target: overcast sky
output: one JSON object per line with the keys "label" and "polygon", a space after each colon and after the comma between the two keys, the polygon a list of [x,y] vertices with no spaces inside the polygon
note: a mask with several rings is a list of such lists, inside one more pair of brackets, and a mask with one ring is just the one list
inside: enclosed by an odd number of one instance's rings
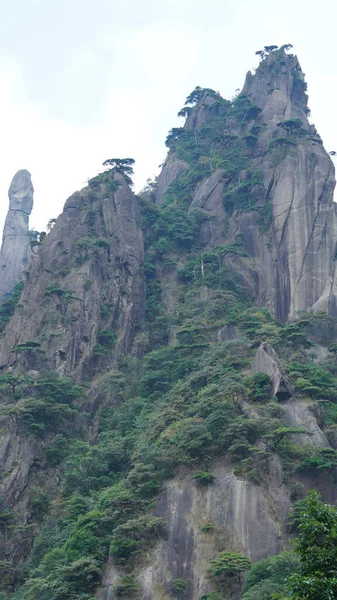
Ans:
{"label": "overcast sky", "polygon": [[337,0],[283,0],[279,2],[268,0],[0,0],[0,229],[8,207],[7,189],[17,169],[26,168],[31,172],[35,193],[35,205],[30,224],[38,230],[44,229],[48,219],[59,215],[67,196],[85,185],[87,178],[97,174],[103,161],[109,157],[126,156],[136,158],[135,191],[139,191],[148,177],[154,177],[166,153],[164,142],[168,129],[181,124],[176,115],[190,91],[197,85],[213,88],[229,99],[243,84],[246,71],[257,66],[255,51],[266,45],[292,43],[307,78],[312,121],[320,132],[327,150],[337,150],[337,121],[336,114],[337,82],[336,67],[337,57],[336,44]]}

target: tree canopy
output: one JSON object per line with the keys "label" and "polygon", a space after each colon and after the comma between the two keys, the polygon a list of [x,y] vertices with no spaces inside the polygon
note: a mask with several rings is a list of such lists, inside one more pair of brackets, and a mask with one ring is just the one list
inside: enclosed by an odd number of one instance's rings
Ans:
{"label": "tree canopy", "polygon": [[134,174],[133,167],[134,163],[135,165],[135,160],[131,158],[110,158],[112,159],[108,159],[103,162],[103,166],[109,166],[124,175],[130,176]]}
{"label": "tree canopy", "polygon": [[296,504],[295,519],[298,525],[299,534],[294,543],[296,553],[300,559],[300,567],[298,573],[293,574],[289,579],[289,584],[290,597],[294,600],[337,600],[337,510],[334,506],[324,503],[316,490],[312,490],[305,499]]}

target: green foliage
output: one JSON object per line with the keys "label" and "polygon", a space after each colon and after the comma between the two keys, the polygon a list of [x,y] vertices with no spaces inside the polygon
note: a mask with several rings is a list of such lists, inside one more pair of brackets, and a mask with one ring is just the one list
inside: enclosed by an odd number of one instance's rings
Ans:
{"label": "green foliage", "polygon": [[[17,419],[32,432],[39,435],[43,435],[50,431],[57,431],[66,421],[71,419],[76,415],[77,408],[71,403],[81,395],[83,387],[74,385],[69,378],[63,377],[50,377],[37,380],[33,386],[26,388],[30,396],[22,398],[15,404],[9,404],[3,408],[3,412],[8,415]],[[28,353],[36,351],[36,347],[31,341],[21,345],[21,353]]]}
{"label": "green foliage", "polygon": [[92,446],[83,441],[77,441],[70,447],[67,460],[64,483],[64,488],[67,493],[71,492],[88,493],[89,491],[108,486],[115,482],[118,478],[120,472],[126,467],[128,463],[125,442],[119,432],[102,432],[99,436],[97,445]]}
{"label": "green foliage", "polygon": [[107,541],[104,535],[104,529],[109,527],[109,523],[105,516],[104,512],[94,509],[84,514],[79,516],[67,540],[64,548],[67,561],[72,562],[80,559],[84,556],[93,557],[101,562],[107,556]]}
{"label": "green foliage", "polygon": [[37,366],[39,362],[45,353],[45,352],[41,347],[40,343],[34,340],[31,340],[17,344],[13,347],[12,352],[24,359],[31,369]]}
{"label": "green foliage", "polygon": [[104,161],[102,166],[108,166],[113,169],[117,172],[122,174],[125,178],[128,183],[133,183],[129,176],[133,175],[133,165],[135,164],[135,160],[130,158],[112,158]]}
{"label": "green foliage", "polygon": [[67,565],[56,563],[53,569],[49,570],[44,576],[37,575],[26,582],[23,588],[23,598],[30,600],[60,600],[63,598],[74,598],[84,600],[90,600],[89,592],[94,591],[101,579],[101,570],[96,560],[89,558],[84,558]]}
{"label": "green foliage", "polygon": [[318,471],[323,470],[332,471],[337,465],[337,451],[332,448],[317,448],[314,454],[308,457],[301,461],[297,468],[299,470],[313,472],[316,470]]}
{"label": "green foliage", "polygon": [[22,295],[24,284],[22,281],[13,288],[12,292],[5,297],[5,299],[0,306],[0,333],[3,332],[8,322],[14,313],[16,307],[19,302]]}
{"label": "green foliage", "polygon": [[317,491],[312,490],[305,499],[297,503],[295,514],[298,530],[298,535],[294,543],[296,553],[300,559],[300,566],[298,572],[293,574],[289,579],[289,589],[291,596],[294,600],[318,600],[332,600],[337,598],[337,514],[336,507],[323,503]]}
{"label": "green foliage", "polygon": [[251,401],[256,402],[267,402],[271,400],[272,392],[272,382],[269,376],[265,373],[255,373],[254,375],[250,376],[245,379],[245,384],[248,390],[248,396]]}
{"label": "green foliage", "polygon": [[137,584],[135,580],[135,576],[131,574],[132,575],[127,575],[120,577],[116,584],[113,586],[112,590],[114,594],[117,598],[121,598],[125,597],[128,598],[133,596],[138,593],[139,589]]}
{"label": "green foliage", "polygon": [[298,146],[296,140],[282,137],[278,137],[280,138],[275,138],[271,141],[269,145],[269,149],[278,148],[294,147]]}
{"label": "green foliage", "polygon": [[192,480],[196,481],[197,485],[201,485],[202,486],[210,484],[214,482],[215,476],[211,473],[204,471],[198,471],[191,476]]}
{"label": "green foliage", "polygon": [[7,526],[15,517],[14,513],[13,513],[7,509],[0,511],[0,526]]}
{"label": "green foliage", "polygon": [[[48,469],[63,473],[60,495],[46,510],[37,508],[35,518],[43,522],[29,561],[23,568],[20,600],[88,600],[100,581],[102,567],[111,552],[113,562],[127,569],[111,592],[117,597],[134,597],[139,593],[131,569],[145,563],[148,551],[165,535],[165,521],[151,515],[164,481],[182,470],[199,485],[211,485],[213,460],[220,458],[231,464],[235,474],[263,485],[269,466],[269,459],[276,451],[283,461],[285,477],[305,468],[325,469],[333,474],[334,451],[311,450],[296,443],[298,434],[308,435],[307,429],[288,427],[282,406],[271,399],[272,383],[264,372],[247,378],[258,344],[268,341],[288,363],[290,377],[299,391],[310,388],[313,397],[328,399],[325,419],[331,429],[337,422],[334,400],[336,367],[333,349],[324,364],[311,363],[309,352],[315,353],[316,344],[334,344],[336,326],[324,316],[300,314],[298,322],[284,325],[275,321],[268,309],[253,306],[242,286],[241,267],[248,257],[241,237],[225,229],[222,246],[204,246],[214,228],[207,211],[191,208],[191,201],[200,182],[215,173],[224,191],[225,212],[255,211],[260,227],[269,227],[272,203],[268,203],[256,159],[263,150],[258,139],[264,125],[255,122],[260,110],[243,94],[231,102],[223,101],[217,93],[197,87],[187,101],[192,105],[202,101],[206,94],[214,100],[203,104],[204,125],[194,130],[175,128],[168,135],[168,144],[186,165],[186,171],[169,186],[162,204],[154,204],[155,183],[140,200],[145,247],[143,270],[146,289],[146,313],[134,324],[136,336],[131,353],[122,354],[112,351],[118,338],[110,323],[120,321],[119,307],[125,302],[122,297],[114,307],[110,297],[102,297],[100,308],[101,323],[94,342],[95,364],[101,366],[88,400],[76,402],[83,392],[68,379],[43,376],[36,381],[23,380],[19,375],[0,377],[0,400],[7,402],[6,411],[30,432],[40,433],[41,455]],[[96,235],[100,214],[86,208],[102,192],[106,198],[118,188],[113,170],[90,180],[83,220],[90,233],[76,241],[76,264],[95,258],[97,264],[109,250],[109,241]],[[229,588],[238,587],[251,562],[240,554],[224,552],[212,561],[207,576],[226,587],[206,595],[209,600],[223,598]],[[270,562],[265,567],[268,577],[263,577],[261,567],[245,593],[250,600],[280,590],[282,570],[288,563],[280,559],[280,566]],[[77,299],[56,282],[47,288],[46,297],[57,304]],[[211,523],[199,524],[204,543],[218,543],[218,526]],[[165,592],[181,596],[188,591],[185,580],[173,580]],[[39,353],[39,342],[27,342],[20,353]],[[8,532],[17,521],[4,514],[2,529]],[[181,113],[185,118],[197,107],[186,106]],[[126,169],[112,158],[112,169]],[[290,145],[297,132],[283,138]],[[81,415],[82,408],[93,413]]]}
{"label": "green foliage", "polygon": [[250,559],[240,554],[233,552],[222,552],[215,559],[211,560],[206,573],[207,578],[217,578],[223,585],[229,577],[235,577],[241,588],[241,581],[242,573],[250,570],[252,566]]}
{"label": "green foliage", "polygon": [[97,337],[99,343],[106,347],[111,348],[115,344],[117,339],[117,335],[116,332],[109,330],[102,330],[98,332]]}
{"label": "green foliage", "polygon": [[172,584],[173,590],[176,592],[186,592],[188,589],[188,580],[187,582],[184,578],[173,579]]}
{"label": "green foliage", "polygon": [[143,516],[136,519],[130,520],[119,526],[114,530],[110,545],[110,551],[116,562],[123,563],[135,555],[149,548],[151,544],[155,543],[164,533],[166,522],[163,518],[156,517]]}
{"label": "green foliage", "polygon": [[285,597],[287,592],[286,585],[286,577],[297,571],[299,564],[299,560],[295,553],[289,552],[284,552],[280,554],[263,559],[253,565],[247,576],[244,587],[243,600],[271,600],[274,594],[278,594]]}
{"label": "green foliage", "polygon": [[99,258],[99,252],[101,249],[109,250],[110,246],[109,242],[105,239],[100,237],[96,237],[92,232],[88,235],[78,239],[75,243],[76,250],[77,254],[77,264],[81,264],[91,257]]}
{"label": "green foliage", "polygon": [[60,464],[65,458],[67,454],[69,444],[68,440],[65,436],[61,434],[57,434],[53,439],[51,444],[45,447],[44,452],[45,450],[46,460],[48,465],[52,466],[56,466]]}
{"label": "green foliage", "polygon": [[295,387],[296,392],[300,395],[329,400],[333,401],[337,401],[337,380],[332,373],[318,365],[308,362],[304,364],[295,361],[288,363],[287,369],[289,377]]}
{"label": "green foliage", "polygon": [[185,105],[192,104],[192,105],[198,103],[203,97],[207,95],[213,97],[217,99],[221,97],[220,96],[219,94],[213,90],[208,88],[202,88],[198,86],[196,86],[196,87],[189,95],[186,99],[185,104]]}
{"label": "green foliage", "polygon": [[30,519],[39,523],[43,520],[44,516],[48,513],[50,505],[50,501],[47,493],[41,489],[36,488],[32,490],[30,497],[28,505],[30,512]]}
{"label": "green foliage", "polygon": [[288,135],[289,135],[293,133],[299,134],[302,130],[303,122],[298,118],[291,118],[278,123],[277,122],[277,126],[285,130],[287,134]]}
{"label": "green foliage", "polygon": [[223,203],[227,212],[231,213],[233,209],[241,209],[246,210],[254,207],[259,196],[259,192],[263,189],[262,177],[260,171],[255,169],[247,169],[245,179],[224,193],[223,198]]}
{"label": "green foliage", "polygon": [[204,533],[209,533],[209,534],[214,532],[214,527],[213,523],[205,523],[204,525],[200,527],[200,531]]}
{"label": "green foliage", "polygon": [[261,111],[261,109],[257,107],[247,95],[241,94],[235,98],[233,103],[232,108],[234,115],[240,122],[247,123],[257,118]]}

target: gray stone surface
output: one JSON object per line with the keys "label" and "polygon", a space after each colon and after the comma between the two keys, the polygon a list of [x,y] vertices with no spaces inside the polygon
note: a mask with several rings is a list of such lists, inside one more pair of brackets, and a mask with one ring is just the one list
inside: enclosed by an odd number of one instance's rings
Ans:
{"label": "gray stone surface", "polygon": [[[332,197],[335,180],[333,166],[322,145],[305,136],[287,157],[280,158],[267,151],[269,142],[278,131],[277,123],[281,118],[300,117],[308,133],[314,133],[306,118],[306,95],[294,81],[304,79],[296,58],[284,55],[282,66],[272,62],[281,54],[276,53],[253,75],[248,73],[244,89],[262,110],[259,121],[266,124],[254,157],[254,166],[262,170],[266,192],[257,201],[271,203],[272,223],[267,233],[262,231],[259,213],[234,210],[232,215],[226,214],[222,200],[224,190],[230,183],[223,170],[214,170],[194,191],[191,207],[205,209],[213,219],[203,223],[200,236],[201,245],[210,252],[241,234],[248,257],[228,256],[225,261],[239,279],[248,295],[259,306],[266,306],[284,321],[295,318],[298,310],[327,309],[336,314],[336,285],[333,259],[337,232],[335,207]],[[122,176],[111,171],[111,177],[118,186],[117,192],[104,178],[69,198],[61,215],[31,262],[22,300],[7,328],[0,349],[0,369],[15,373],[21,359],[12,350],[17,343],[39,339],[44,351],[43,366],[88,384],[87,412],[99,411],[100,399],[94,391],[100,379],[95,366],[94,350],[100,330],[110,328],[117,333],[116,345],[107,360],[106,370],[116,368],[119,357],[132,352],[137,325],[144,318],[145,300],[142,265],[144,253],[138,202]],[[213,484],[199,488],[191,479],[191,470],[182,470],[165,485],[154,512],[167,520],[167,539],[160,541],[139,566],[136,573],[143,600],[167,600],[172,580],[178,578],[189,579],[186,600],[197,600],[212,590],[211,582],[204,577],[207,564],[217,553],[225,550],[243,552],[255,561],[288,547],[287,516],[291,506],[289,490],[285,486],[281,458],[275,454],[266,465],[259,485],[234,475],[234,466],[225,457],[206,466],[216,476]],[[39,485],[44,458],[39,439],[26,435],[15,418],[0,414],[0,469],[4,474],[0,490],[8,508],[18,511],[25,526],[30,488]],[[328,446],[315,405],[305,398],[290,398],[292,391],[275,352],[268,344],[262,344],[256,354],[251,372],[266,372],[273,380],[274,392],[282,401],[286,422],[293,426],[306,428],[312,435],[299,435],[296,443]],[[185,173],[189,165],[170,152],[157,183],[156,201],[163,202],[168,185]],[[210,123],[219,110],[214,99],[206,96],[201,105],[192,111],[186,123],[188,129],[198,128]],[[167,312],[174,314],[179,288],[176,272],[169,277],[158,268],[164,282],[162,299]],[[25,532],[5,543],[5,556],[14,555],[15,565],[26,558],[31,541]],[[318,473],[313,477],[295,474],[306,490],[315,485],[332,501],[336,501],[336,485],[326,483],[326,475]],[[124,572],[109,559],[98,599],[112,600],[111,586]],[[64,310],[44,294],[54,281],[73,293],[74,299]],[[29,197],[17,180],[12,189],[13,211],[26,215],[28,224]],[[102,239],[106,242],[90,254],[90,260],[82,259],[77,243],[90,233],[92,239]],[[43,472],[45,489],[52,492],[59,489],[61,473],[51,467]],[[225,325],[218,332],[218,341],[235,339],[240,334],[234,326]],[[38,379],[43,369],[35,365],[25,365],[33,379]],[[211,292],[205,285],[200,291],[200,300],[206,303]],[[258,414],[256,406],[245,403],[244,408],[252,418]],[[215,532],[210,536],[200,530],[207,523],[212,523]],[[93,440],[98,426],[94,422],[88,438]],[[102,319],[102,306],[108,311],[106,320]],[[176,270],[183,267],[183,255]],[[171,342],[176,333],[172,327]]]}
{"label": "gray stone surface", "polygon": [[[137,575],[143,600],[158,600],[166,597],[164,591],[170,589],[170,583],[175,579],[182,578],[189,581],[189,587],[186,596],[187,600],[197,600],[204,594],[210,593],[213,589],[210,581],[206,579],[205,572],[209,562],[220,551],[230,550],[243,553],[255,561],[272,554],[280,552],[285,542],[284,534],[285,514],[290,508],[289,498],[275,466],[272,467],[272,482],[267,494],[262,488],[246,480],[240,479],[233,474],[231,465],[219,460],[212,470],[216,478],[212,485],[198,487],[188,474],[179,476],[166,484],[154,514],[167,520],[167,539],[157,547],[150,561],[150,565],[141,569]],[[107,569],[99,597],[105,600],[112,600],[113,596],[107,593],[107,585],[115,582],[120,574],[111,561]],[[207,523],[211,523],[215,529],[212,534],[203,533],[200,528]],[[277,499],[275,503],[274,493]]]}
{"label": "gray stone surface", "polygon": [[158,177],[156,184],[156,189],[155,196],[157,204],[161,204],[164,200],[166,191],[170,184],[186,172],[188,168],[188,163],[180,159],[172,151],[167,157],[165,161],[162,169]]}
{"label": "gray stone surface", "polygon": [[276,353],[270,344],[266,343],[262,343],[258,349],[254,358],[251,369],[251,373],[254,374],[259,372],[267,374],[271,378],[273,385],[273,393],[278,399],[280,401],[286,400],[291,397],[293,393],[293,389],[281,365],[281,363]]}
{"label": "gray stone surface", "polygon": [[[73,376],[75,381],[87,383],[88,387],[95,379],[97,366],[94,350],[100,330],[109,329],[116,332],[116,344],[105,358],[107,370],[116,368],[118,357],[130,351],[133,343],[136,325],[143,317],[144,305],[144,287],[141,268],[143,260],[143,239],[139,224],[140,219],[138,201],[121,175],[111,172],[111,176],[118,185],[117,191],[111,193],[104,183],[77,192],[67,201],[63,212],[31,261],[20,305],[7,327],[0,346],[0,372],[28,371],[34,380],[43,369]],[[7,416],[4,411],[0,411],[0,471],[3,475],[0,484],[0,497],[5,499],[6,508],[18,510],[24,525],[30,487],[41,484],[38,465],[44,465],[45,457],[38,437],[28,434],[16,418]],[[15,344],[38,339],[45,354],[38,356],[38,364],[28,364],[13,351]],[[55,283],[72,294],[74,300],[65,306],[45,295],[48,286]],[[90,251],[88,259],[80,257],[77,241],[88,238],[89,228],[94,240],[104,240],[104,245]],[[54,468],[43,471],[43,485],[55,491],[60,482]],[[95,393],[89,394],[87,410],[90,414],[96,400]],[[12,553],[18,540],[16,535],[3,552]],[[25,549],[15,559],[21,560]]]}
{"label": "gray stone surface", "polygon": [[[303,88],[304,77],[296,57],[280,51],[270,54],[253,75],[248,72],[243,90],[262,111],[256,122],[264,125],[253,160],[253,167],[262,171],[265,192],[256,192],[260,208],[268,202],[271,206],[272,219],[266,231],[257,212],[234,210],[233,215],[227,215],[222,204],[223,193],[229,184],[225,172],[218,169],[196,187],[190,208],[203,208],[213,219],[205,222],[201,229],[200,241],[210,252],[214,247],[234,240],[239,233],[242,237],[248,258],[228,256],[225,261],[237,274],[250,297],[259,305],[267,306],[281,321],[295,320],[301,310],[326,310],[337,316],[337,285],[334,260],[337,235],[337,208],[333,200],[335,181],[334,165],[322,144],[316,141],[317,135],[310,135],[316,130],[307,121],[307,97]],[[268,150],[269,142],[281,133],[276,123],[287,118],[300,118],[307,133],[284,156],[278,150]],[[216,115],[213,110],[214,98],[206,97],[192,111],[186,122],[186,128],[193,129],[209,124]],[[169,153],[167,163],[174,159]],[[240,135],[240,131],[233,130],[233,134]],[[159,178],[164,177],[166,166]]]}
{"label": "gray stone surface", "polygon": [[27,267],[31,256],[31,251],[29,233],[29,216],[32,210],[33,204],[33,188],[29,172],[25,170],[21,170],[16,173],[9,188],[9,208],[4,226],[1,250],[0,251],[0,304],[6,297],[6,295],[10,293],[16,284],[22,280],[23,272]]}

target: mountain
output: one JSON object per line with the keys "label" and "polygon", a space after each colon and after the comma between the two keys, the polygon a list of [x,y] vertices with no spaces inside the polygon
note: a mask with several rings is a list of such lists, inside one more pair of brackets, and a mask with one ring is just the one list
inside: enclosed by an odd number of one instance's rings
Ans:
{"label": "mountain", "polygon": [[[294,503],[314,487],[331,503],[337,501],[337,396],[335,271],[336,209],[333,201],[334,167],[314,126],[309,123],[305,80],[297,59],[286,47],[266,49],[255,75],[248,72],[242,92],[229,102],[211,89],[195,88],[180,113],[186,124],[170,131],[166,141],[169,151],[159,177],[138,197],[130,189],[130,159],[111,159],[111,169],[90,180],[88,186],[70,197],[55,224],[33,254],[21,289],[0,307],[0,424],[0,528],[2,537],[0,561],[4,592],[17,600],[77,600],[126,598],[206,600],[236,599],[261,600],[261,588],[255,593],[249,578],[243,590],[244,571],[270,556],[282,573],[297,567],[289,550],[294,531],[288,517]],[[235,563],[225,571],[217,568],[228,551]],[[280,581],[272,580],[272,591],[279,591]]]}
{"label": "mountain", "polygon": [[14,286],[22,280],[24,270],[28,265],[31,254],[31,250],[29,232],[29,216],[32,210],[33,204],[33,188],[29,172],[25,170],[21,170],[17,172],[12,181],[9,190],[9,208],[4,226],[2,244],[0,252],[0,302],[4,300],[8,294],[12,292]]}

